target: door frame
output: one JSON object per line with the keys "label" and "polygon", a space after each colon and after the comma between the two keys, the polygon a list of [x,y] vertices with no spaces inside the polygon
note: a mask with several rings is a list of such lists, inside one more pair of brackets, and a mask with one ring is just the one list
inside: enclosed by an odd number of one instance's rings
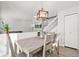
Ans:
{"label": "door frame", "polygon": [[[61,38],[58,39],[61,40],[62,43],[61,46],[65,46],[65,17],[66,15],[70,15],[76,13],[79,14],[79,7],[75,7],[75,8],[68,9],[63,11],[64,11],[58,12],[58,25],[59,27],[58,27],[58,32],[60,32],[60,36]],[[77,49],[79,50],[79,37],[78,37],[78,48]],[[64,28],[62,28],[63,31],[61,31],[60,26]],[[59,26],[60,23],[63,23],[64,24]],[[78,35],[79,35],[79,31],[78,31]],[[78,27],[78,30],[79,30],[79,27]],[[78,18],[79,19],[79,17]],[[79,20],[78,21],[79,22]],[[79,15],[78,15],[79,16]],[[62,38],[63,37],[63,38]]]}

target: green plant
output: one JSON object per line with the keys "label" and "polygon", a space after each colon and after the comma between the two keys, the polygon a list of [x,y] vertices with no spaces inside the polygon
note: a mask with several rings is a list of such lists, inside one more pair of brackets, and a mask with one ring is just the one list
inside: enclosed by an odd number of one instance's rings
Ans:
{"label": "green plant", "polygon": [[8,32],[9,29],[8,24],[3,24],[3,30],[4,32]]}

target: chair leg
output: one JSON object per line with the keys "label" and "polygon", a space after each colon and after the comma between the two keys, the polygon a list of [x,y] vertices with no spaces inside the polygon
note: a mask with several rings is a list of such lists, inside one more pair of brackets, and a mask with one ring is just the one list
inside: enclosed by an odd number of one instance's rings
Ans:
{"label": "chair leg", "polygon": [[19,50],[20,53],[23,51]]}
{"label": "chair leg", "polygon": [[59,48],[56,47],[57,55],[59,55]]}
{"label": "chair leg", "polygon": [[59,40],[58,43],[57,53],[59,56]]}
{"label": "chair leg", "polygon": [[56,47],[56,51],[58,56],[59,56],[59,47],[60,46]]}
{"label": "chair leg", "polygon": [[50,48],[49,52],[51,55],[52,52]]}

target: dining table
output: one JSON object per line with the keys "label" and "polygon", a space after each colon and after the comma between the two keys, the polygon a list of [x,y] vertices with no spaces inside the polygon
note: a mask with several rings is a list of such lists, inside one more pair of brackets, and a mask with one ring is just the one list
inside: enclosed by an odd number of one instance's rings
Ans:
{"label": "dining table", "polygon": [[[36,36],[37,37],[24,38],[16,41],[16,45],[19,49],[20,50],[26,54],[27,56],[28,57],[32,55],[32,54],[37,52],[39,50],[43,48],[44,44],[44,38],[43,38]],[[47,40],[46,43],[47,44],[51,42],[51,40]],[[16,48],[16,50],[17,50],[17,49]]]}

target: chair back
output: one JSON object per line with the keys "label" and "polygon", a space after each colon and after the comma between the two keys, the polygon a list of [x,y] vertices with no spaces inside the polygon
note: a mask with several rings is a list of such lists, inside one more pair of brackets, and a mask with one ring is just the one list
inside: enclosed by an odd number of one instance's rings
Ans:
{"label": "chair back", "polygon": [[46,41],[47,40],[51,40],[52,43],[55,43],[56,41],[57,35],[54,31],[53,33],[47,35]]}
{"label": "chair back", "polygon": [[57,34],[55,32],[51,32],[47,34],[44,36],[44,42],[43,53],[43,57],[45,57],[45,51],[47,50],[46,47],[46,42],[49,41],[51,42],[49,43],[55,43],[56,42]]}

